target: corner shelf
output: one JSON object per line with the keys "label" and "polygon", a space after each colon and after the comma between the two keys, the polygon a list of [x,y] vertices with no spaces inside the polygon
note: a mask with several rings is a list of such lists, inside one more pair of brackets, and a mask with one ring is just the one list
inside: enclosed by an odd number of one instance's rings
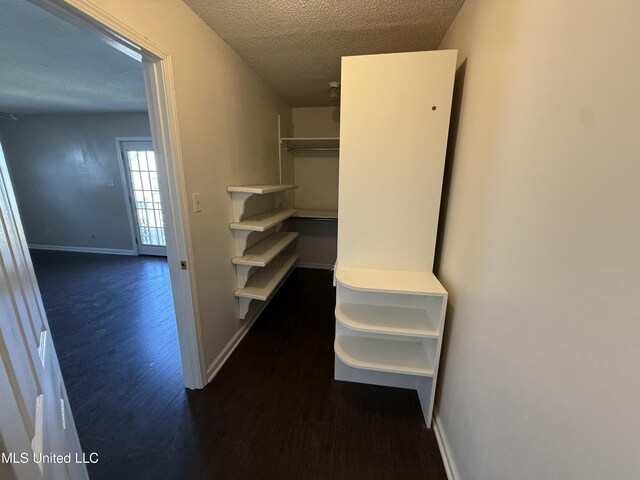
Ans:
{"label": "corner shelf", "polygon": [[339,151],[339,138],[335,137],[320,137],[316,138],[281,138],[281,145],[286,147],[290,151]]}
{"label": "corner shelf", "polygon": [[316,210],[304,209],[300,209],[291,217],[295,218],[317,220],[338,220],[338,210]]}
{"label": "corner shelf", "polygon": [[438,338],[439,331],[436,325],[429,315],[427,309],[380,305],[337,303],[335,311],[336,319],[346,327],[354,331],[377,334],[399,335],[411,337],[428,338]]}
{"label": "corner shelf", "polygon": [[424,272],[343,267],[338,263],[335,268],[335,282],[337,287],[335,316],[336,324],[334,379],[341,380],[417,390],[427,427],[431,426],[433,406],[448,294],[432,272]]}
{"label": "corner shelf", "polygon": [[241,265],[265,267],[272,260],[298,237],[298,232],[278,232],[266,238],[247,250],[243,255],[232,259],[232,264]]}
{"label": "corner shelf", "polygon": [[293,209],[275,209],[255,215],[244,220],[230,224],[230,228],[233,230],[245,230],[262,232],[280,223],[295,214],[297,210]]}
{"label": "corner shelf", "polygon": [[406,374],[424,377],[432,377],[434,373],[432,364],[421,343],[378,339],[363,337],[337,335],[335,339],[334,350],[339,359],[349,366],[360,369],[401,374]]}
{"label": "corner shelf", "polygon": [[336,265],[335,279],[341,284],[349,288],[363,291],[387,293],[423,295],[438,296],[447,296],[447,292],[432,272],[424,272],[366,269],[341,267]]}

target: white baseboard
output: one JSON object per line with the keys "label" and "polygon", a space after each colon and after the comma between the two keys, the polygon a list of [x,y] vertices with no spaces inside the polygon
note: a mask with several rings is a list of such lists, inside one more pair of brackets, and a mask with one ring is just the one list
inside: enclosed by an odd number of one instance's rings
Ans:
{"label": "white baseboard", "polygon": [[274,294],[267,301],[261,302],[257,308],[253,310],[250,309],[251,317],[244,320],[245,324],[237,331],[221,352],[208,367],[206,372],[207,378],[207,383],[210,383],[215,376],[226,362],[248,332],[262,312],[273,298],[275,294],[282,286],[291,274],[293,270],[292,268],[282,280],[274,292]]}
{"label": "white baseboard", "polygon": [[307,262],[299,262],[296,268],[324,269],[322,270],[332,270],[334,265],[332,264],[315,263]]}
{"label": "white baseboard", "polygon": [[444,465],[447,477],[450,480],[459,480],[459,476],[451,455],[449,446],[445,435],[440,426],[438,415],[434,412],[433,419],[433,427],[436,438]]}
{"label": "white baseboard", "polygon": [[248,332],[255,321],[259,317],[255,314],[251,320],[240,328],[227,344],[222,351],[207,368],[207,383],[211,382],[212,380],[226,362]]}
{"label": "white baseboard", "polygon": [[102,248],[86,247],[64,246],[52,245],[28,244],[28,249],[41,250],[46,250],[61,251],[83,253],[91,253],[104,254],[136,256],[135,250]]}

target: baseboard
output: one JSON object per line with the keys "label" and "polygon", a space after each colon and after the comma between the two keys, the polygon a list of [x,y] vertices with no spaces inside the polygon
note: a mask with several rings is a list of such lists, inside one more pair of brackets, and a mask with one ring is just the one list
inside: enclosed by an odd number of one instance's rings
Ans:
{"label": "baseboard", "polygon": [[52,245],[28,244],[28,249],[41,250],[61,251],[83,253],[109,254],[114,255],[127,255],[132,256],[136,255],[135,250],[102,248],[86,247],[64,246]]}
{"label": "baseboard", "polygon": [[211,382],[212,380],[226,362],[248,332],[255,321],[259,317],[255,314],[251,320],[240,328],[227,344],[222,351],[207,368],[207,383]]}
{"label": "baseboard", "polygon": [[436,438],[444,465],[447,477],[450,480],[459,480],[459,476],[451,455],[449,446],[445,435],[441,428],[440,429],[439,419],[436,413],[434,411],[433,420],[433,427]]}
{"label": "baseboard", "polygon": [[289,277],[293,270],[292,268],[282,280],[279,286],[275,290],[274,295],[266,301],[260,303],[257,309],[251,310],[250,308],[251,317],[244,320],[245,324],[237,331],[221,352],[208,367],[206,372],[207,378],[207,383],[210,383],[215,376],[226,362],[243,339],[262,312],[267,306],[275,294]]}
{"label": "baseboard", "polygon": [[321,269],[326,270],[332,270],[334,265],[332,264],[315,263],[309,262],[298,262],[297,268]]}

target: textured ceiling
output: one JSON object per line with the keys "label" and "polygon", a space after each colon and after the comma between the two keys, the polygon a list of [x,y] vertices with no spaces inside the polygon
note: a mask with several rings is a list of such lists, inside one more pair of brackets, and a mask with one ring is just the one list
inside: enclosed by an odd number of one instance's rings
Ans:
{"label": "textured ceiling", "polygon": [[25,113],[145,111],[147,110],[143,74],[140,63],[102,42],[96,34],[78,28],[33,5],[25,0],[0,0],[0,111],[18,114]]}
{"label": "textured ceiling", "polygon": [[211,27],[268,83],[293,106],[321,106],[330,104],[327,94],[328,82],[340,79],[340,56],[436,49],[450,24],[465,0],[214,0],[183,0]]}

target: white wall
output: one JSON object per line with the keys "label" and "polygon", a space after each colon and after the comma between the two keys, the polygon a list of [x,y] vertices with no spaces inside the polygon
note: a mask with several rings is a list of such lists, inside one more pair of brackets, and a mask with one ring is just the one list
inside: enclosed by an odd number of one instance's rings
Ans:
{"label": "white wall", "polygon": [[[294,182],[299,187],[295,191],[295,206],[300,209],[323,210],[338,210],[338,173],[339,169],[338,152],[294,152],[293,158],[294,172]],[[306,266],[330,268],[335,264],[337,249],[337,221],[327,220],[291,219],[289,223],[289,228],[300,233],[296,243],[296,252],[300,257],[299,266]],[[304,107],[292,109],[293,133],[295,137],[340,137],[339,107]]]}
{"label": "white wall", "polygon": [[640,134],[640,64],[638,59],[640,3],[633,1],[601,2],[578,0],[467,0],[444,40],[441,48],[459,48],[459,61],[466,63],[439,275],[451,295],[446,347],[440,386],[438,422],[447,440],[461,480],[640,479],[640,213]]}
{"label": "white wall", "polygon": [[20,115],[18,121],[3,121],[0,125],[0,138],[3,144],[27,239],[30,244],[61,247],[113,249],[134,252],[120,169],[115,137],[151,137],[147,113],[113,114]]}
{"label": "white wall", "polygon": [[[295,192],[296,207],[303,209],[338,210],[338,152],[319,152],[303,151],[294,153],[295,182],[298,188]],[[307,108],[294,108],[292,112],[294,137],[339,137],[340,133],[339,112],[339,107],[309,107]]]}
{"label": "white wall", "polygon": [[232,338],[244,325],[238,318],[237,303],[233,295],[236,285],[235,269],[231,262],[234,252],[232,236],[228,226],[232,221],[230,198],[225,188],[231,184],[278,183],[278,137],[277,116],[280,112],[289,123],[291,111],[233,50],[180,0],[93,0],[96,5],[170,52],[172,61],[186,191],[189,199],[194,192],[201,193],[202,212],[189,215],[190,232],[197,285],[198,309],[202,328],[207,365],[212,365]]}

